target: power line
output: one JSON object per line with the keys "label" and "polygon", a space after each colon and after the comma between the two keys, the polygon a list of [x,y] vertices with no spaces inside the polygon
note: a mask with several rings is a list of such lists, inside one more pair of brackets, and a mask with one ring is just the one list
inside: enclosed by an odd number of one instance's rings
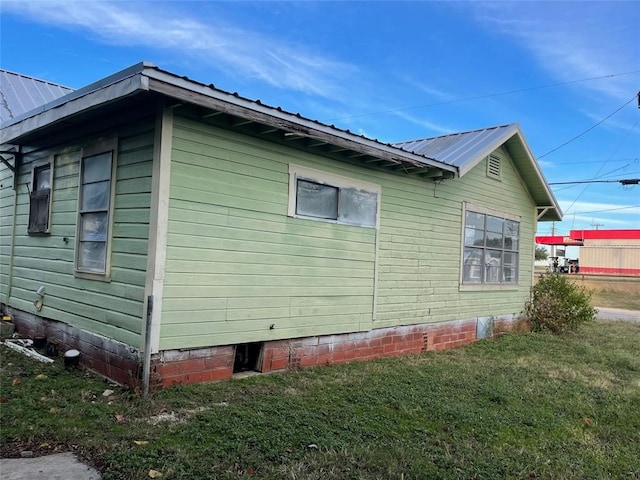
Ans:
{"label": "power line", "polygon": [[[636,74],[640,73],[640,70],[633,71],[606,75],[550,84],[507,91],[470,97],[456,99],[428,104],[417,105],[381,111],[372,112],[330,119],[329,121],[336,121],[391,113],[429,107],[445,105],[501,96],[561,86],[578,83],[608,78]],[[637,97],[634,94],[634,99]]]}
{"label": "power line", "polygon": [[538,156],[538,160],[550,154],[571,143],[577,139],[581,137],[595,128],[604,122],[625,107],[637,98],[635,94],[630,100],[626,102],[620,107],[586,130],[567,141],[549,151],[542,155]]}
{"label": "power line", "polygon": [[591,180],[579,181],[557,182],[551,182],[547,184],[552,185],[557,185],[578,184],[603,183],[620,183],[623,185],[636,185],[640,184],[640,179],[621,179],[619,180]]}
{"label": "power line", "polygon": [[[616,163],[627,162],[631,161],[633,163],[640,163],[640,158],[636,157],[636,158],[627,157],[629,158],[621,158],[617,159],[605,160],[609,163]],[[566,162],[562,161],[562,166],[578,164],[580,165],[587,164],[597,163],[601,163],[605,162],[604,160],[595,160],[591,161],[586,161]],[[631,163],[627,164],[631,166]]]}
{"label": "power line", "polygon": [[[598,175],[601,177],[607,175],[613,172],[604,173],[600,175],[600,173],[607,163],[616,153],[620,147],[626,140],[639,123],[640,119],[638,119],[634,124],[627,132],[623,139],[617,145],[609,156],[609,159],[603,163],[600,167],[596,173]],[[586,191],[590,185],[585,185],[580,193],[566,210],[566,214],[570,210]],[[597,175],[595,178],[599,178]],[[575,220],[575,214],[574,216],[574,222]],[[626,167],[621,168],[627,168]]]}
{"label": "power line", "polygon": [[629,206],[614,208],[597,210],[593,211],[577,212],[572,213],[572,215],[587,214],[606,212],[623,210],[627,209],[640,208],[640,205],[632,205],[634,206]]}

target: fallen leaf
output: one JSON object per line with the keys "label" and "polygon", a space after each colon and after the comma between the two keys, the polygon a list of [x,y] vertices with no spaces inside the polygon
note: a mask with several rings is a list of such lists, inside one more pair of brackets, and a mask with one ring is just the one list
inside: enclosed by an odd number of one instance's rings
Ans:
{"label": "fallen leaf", "polygon": [[245,475],[249,477],[253,477],[255,472],[254,473],[254,469],[250,467],[245,471]]}
{"label": "fallen leaf", "polygon": [[40,444],[40,448],[45,448],[49,447],[49,444],[45,442],[45,443]]}
{"label": "fallen leaf", "polygon": [[120,423],[124,422],[125,420],[125,416],[122,414],[116,414],[115,417],[117,422]]}
{"label": "fallen leaf", "polygon": [[48,378],[47,375],[43,374],[40,374],[36,376],[36,379],[39,380],[43,380]]}
{"label": "fallen leaf", "polygon": [[593,422],[593,420],[587,417],[584,417],[582,420],[585,425],[587,426],[591,426]]}
{"label": "fallen leaf", "polygon": [[103,397],[107,397],[111,396],[114,392],[113,390],[107,389],[102,394]]}
{"label": "fallen leaf", "polygon": [[156,470],[152,469],[150,469],[148,474],[150,478],[160,478],[162,477],[162,473]]}
{"label": "fallen leaf", "polygon": [[7,398],[6,398],[2,396],[0,396],[0,404],[6,403],[8,402]]}
{"label": "fallen leaf", "polygon": [[318,449],[318,446],[315,444],[309,444],[307,447],[307,448],[312,449]]}
{"label": "fallen leaf", "polygon": [[18,385],[22,382],[21,381],[19,378],[14,378],[12,382],[12,384],[13,386]]}
{"label": "fallen leaf", "polygon": [[139,446],[147,445],[149,443],[148,441],[138,440],[134,440],[134,443]]}
{"label": "fallen leaf", "polygon": [[54,414],[59,412],[60,410],[60,408],[56,407],[51,407],[49,411],[49,412]]}

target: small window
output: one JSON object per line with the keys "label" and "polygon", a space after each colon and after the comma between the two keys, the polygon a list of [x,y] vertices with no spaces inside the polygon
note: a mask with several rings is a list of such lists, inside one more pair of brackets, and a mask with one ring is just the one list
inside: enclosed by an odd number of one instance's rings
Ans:
{"label": "small window", "polygon": [[115,163],[115,141],[84,150],[80,168],[79,206],[76,260],[76,272],[95,276],[89,278],[101,279],[109,273],[110,229],[112,213],[113,172]]}
{"label": "small window", "polygon": [[500,216],[470,210],[466,210],[465,215],[462,284],[516,284],[518,279],[519,241],[519,232],[520,222]]}
{"label": "small window", "polygon": [[328,221],[344,224],[360,226],[373,227],[377,226],[380,186],[323,172],[291,165],[290,170],[290,193],[289,212],[290,216]]}
{"label": "small window", "polygon": [[487,176],[492,178],[499,179],[501,178],[501,162],[500,157],[494,155],[490,155],[487,159]]}
{"label": "small window", "polygon": [[51,163],[46,164],[34,167],[32,175],[32,189],[30,193],[30,202],[28,232],[30,234],[45,234],[50,232],[49,224],[51,205]]}

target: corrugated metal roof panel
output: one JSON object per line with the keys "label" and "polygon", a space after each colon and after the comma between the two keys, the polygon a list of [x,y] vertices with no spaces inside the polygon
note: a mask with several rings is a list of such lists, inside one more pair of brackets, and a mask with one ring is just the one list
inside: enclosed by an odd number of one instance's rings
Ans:
{"label": "corrugated metal roof panel", "polygon": [[0,69],[0,123],[4,123],[24,113],[34,109],[65,95],[73,91],[73,89],[27,76]]}
{"label": "corrugated metal roof panel", "polygon": [[496,144],[504,140],[505,134],[518,127],[513,124],[499,126],[464,132],[398,143],[393,145],[404,150],[429,157],[464,170],[469,164],[475,162],[480,154],[485,156],[496,148]]}

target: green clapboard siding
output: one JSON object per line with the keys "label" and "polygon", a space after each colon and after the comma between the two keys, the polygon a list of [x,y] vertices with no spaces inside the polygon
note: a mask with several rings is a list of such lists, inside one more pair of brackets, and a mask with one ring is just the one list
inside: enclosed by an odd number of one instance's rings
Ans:
{"label": "green clapboard siding", "polygon": [[[376,230],[287,217],[289,164],[294,163],[336,172],[334,164],[323,159],[182,118],[176,116],[173,135],[167,260],[163,296],[160,349],[228,344],[365,330],[372,326]],[[338,173],[358,179],[358,170]]]}
{"label": "green clapboard siding", "polygon": [[[399,325],[435,322],[521,312],[531,286],[535,207],[505,151],[498,150],[503,159],[501,180],[487,178],[484,160],[462,178],[435,184],[429,180],[338,162],[177,117],[173,134],[168,242],[160,348],[184,348],[341,333]],[[519,283],[508,290],[461,291],[459,286],[464,202],[521,217]],[[379,230],[288,218],[288,165],[294,163],[382,186]]]}
{"label": "green clapboard siding", "polygon": [[14,179],[11,170],[3,164],[0,164],[0,302],[8,304],[10,259],[11,253],[11,240],[13,229],[13,221],[15,197],[15,192],[13,188]]}
{"label": "green clapboard siding", "polygon": [[[16,210],[16,234],[13,244],[13,268],[11,272],[11,294],[8,298],[9,262],[13,208],[13,194],[12,183],[5,167],[1,172],[0,236],[3,247],[0,251],[1,279],[0,299],[13,307],[48,318],[64,322],[81,329],[107,336],[136,347],[140,346],[145,283],[154,135],[154,123],[150,120],[111,133],[118,138],[118,153],[111,252],[111,281],[107,282],[77,278],[74,273],[79,174],[81,150],[80,146],[70,146],[59,152],[32,152],[25,156],[18,173],[18,190]],[[31,174],[34,163],[54,158],[50,234],[42,236],[27,235],[29,197],[26,184],[31,181]],[[38,313],[33,306],[38,286],[45,286],[46,292],[43,309]]]}
{"label": "green clapboard siding", "polygon": [[[381,216],[377,306],[375,328],[402,324],[425,323],[521,312],[527,298],[531,283],[533,260],[532,254],[534,231],[534,205],[505,151],[499,150],[503,159],[501,181],[486,176],[486,162],[482,161],[462,178],[443,182],[434,188],[433,183],[421,181],[417,183],[404,178],[391,183],[383,183],[384,193]],[[520,216],[520,249],[519,284],[508,290],[459,291],[463,218],[463,202],[497,210],[506,214]]]}

